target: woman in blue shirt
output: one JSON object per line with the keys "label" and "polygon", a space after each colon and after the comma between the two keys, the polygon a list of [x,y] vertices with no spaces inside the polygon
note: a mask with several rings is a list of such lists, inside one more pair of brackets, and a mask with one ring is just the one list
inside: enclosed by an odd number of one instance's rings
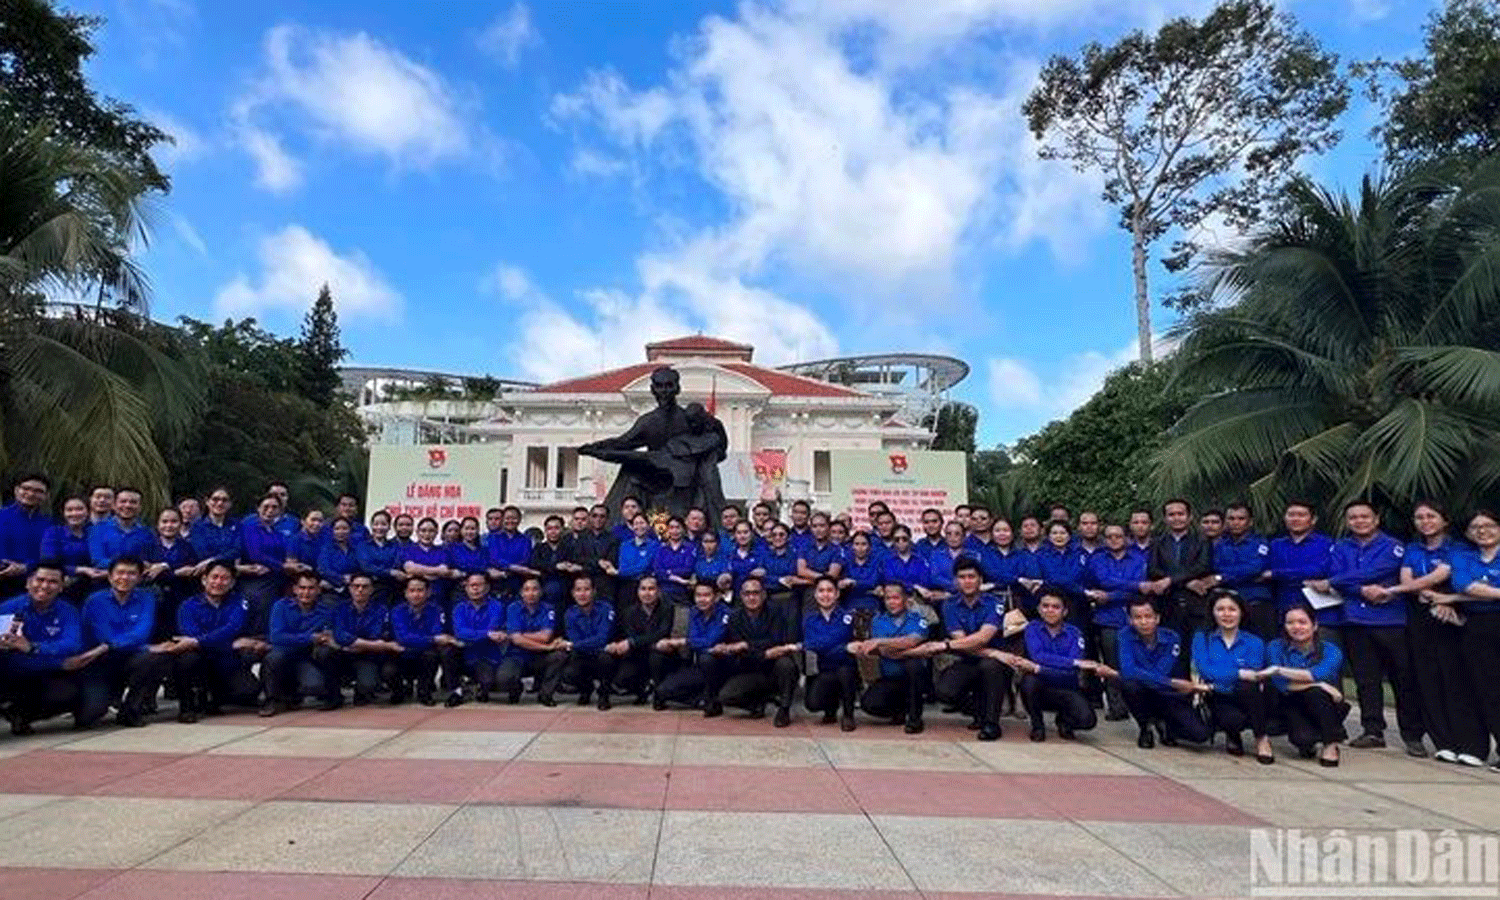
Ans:
{"label": "woman in blue shirt", "polygon": [[286,540],[286,556],[284,567],[288,576],[294,576],[301,572],[310,572],[316,574],[317,559],[325,539],[323,532],[325,521],[324,513],[319,509],[309,509],[303,516],[300,530]]}
{"label": "woman in blue shirt", "polygon": [[[881,601],[878,591],[880,584],[880,564],[873,551],[873,546],[869,533],[860,531],[853,534],[849,542],[849,550],[844,559],[840,582],[846,605],[854,611],[863,614],[863,625],[867,628],[870,620],[878,609]],[[856,636],[862,639],[860,630],[856,628]]]}
{"label": "woman in blue shirt", "polygon": [[750,523],[742,520],[735,525],[733,535],[735,545],[730,551],[727,559],[733,593],[737,595],[740,584],[748,577],[765,577],[765,568],[761,553],[756,546],[756,536]]}
{"label": "woman in blue shirt", "polygon": [[392,519],[388,511],[378,510],[369,517],[370,539],[359,544],[356,548],[356,558],[361,572],[370,576],[374,582],[374,601],[387,606],[395,599],[401,596],[407,576],[398,558],[399,546],[390,535]]}
{"label": "woman in blue shirt", "polygon": [[[1481,719],[1496,745],[1500,745],[1500,518],[1490,511],[1479,511],[1470,519],[1467,535],[1475,547],[1455,555],[1451,577],[1456,610],[1464,617],[1462,649],[1476,691]],[[1500,762],[1489,766],[1492,771],[1500,772]],[[1488,758],[1487,749],[1479,757]]]}
{"label": "woman in blue shirt", "polygon": [[450,600],[452,592],[453,572],[449,566],[446,551],[435,543],[438,532],[437,520],[428,517],[421,520],[416,527],[416,541],[402,546],[398,551],[397,559],[408,576],[419,576],[427,580],[430,590],[430,600],[446,612],[450,611]]}
{"label": "woman in blue shirt", "polygon": [[727,555],[716,530],[710,529],[702,533],[699,540],[700,553],[694,568],[694,583],[709,583],[715,585],[721,594],[727,594],[731,584]]}
{"label": "woman in blue shirt", "polygon": [[1265,666],[1265,644],[1259,637],[1241,629],[1245,619],[1245,607],[1242,599],[1236,592],[1225,589],[1212,592],[1209,597],[1214,627],[1196,634],[1192,637],[1191,661],[1201,679],[1213,688],[1205,698],[1215,727],[1225,732],[1226,750],[1232,756],[1244,756],[1242,733],[1248,727],[1256,741],[1255,755],[1258,762],[1268,765],[1275,762],[1267,732],[1267,697],[1259,673]]}
{"label": "woman in blue shirt", "polygon": [[979,555],[982,577],[989,590],[1007,601],[1011,600],[1019,574],[1020,555],[1015,552],[1013,528],[1007,520],[1002,518],[995,521],[991,529],[991,540],[985,543]]}
{"label": "woman in blue shirt", "polygon": [[140,585],[153,592],[156,598],[156,609],[152,633],[153,643],[171,639],[176,627],[177,609],[181,602],[193,592],[194,583],[192,577],[199,557],[189,542],[180,536],[182,523],[181,515],[175,507],[167,507],[158,514],[155,534],[142,553],[144,568]]}
{"label": "woman in blue shirt", "polygon": [[648,519],[643,513],[636,512],[629,520],[630,538],[619,543],[613,573],[617,588],[614,600],[618,619],[624,615],[638,599],[639,581],[643,576],[653,573],[659,545]]}
{"label": "woman in blue shirt", "polygon": [[1453,605],[1453,594],[1450,584],[1454,557],[1467,547],[1451,537],[1448,518],[1437,504],[1425,501],[1417,504],[1412,515],[1417,539],[1405,547],[1399,581],[1390,591],[1405,594],[1407,607],[1407,637],[1412,653],[1411,670],[1420,696],[1424,723],[1435,748],[1434,759],[1481,768],[1488,753],[1489,741],[1476,701],[1476,690],[1464,659],[1462,617]]}
{"label": "woman in blue shirt", "polygon": [[1044,584],[1065,590],[1070,611],[1070,619],[1076,624],[1084,620],[1083,613],[1088,607],[1083,594],[1084,553],[1076,549],[1072,541],[1072,531],[1068,524],[1056,520],[1047,526],[1046,540],[1033,555],[1041,571],[1038,579],[1023,577],[1022,582],[1030,592],[1035,592]]}
{"label": "woman in blue shirt", "polygon": [[62,523],[49,526],[43,533],[40,546],[39,560],[56,563],[61,566],[67,585],[61,596],[80,607],[91,590],[91,579],[104,577],[104,572],[92,568],[87,539],[89,511],[86,502],[80,498],[70,498],[63,504]]}
{"label": "woman in blue shirt", "polygon": [[697,555],[695,545],[686,540],[685,522],[679,517],[673,515],[667,522],[666,540],[657,548],[653,563],[653,572],[658,582],[661,598],[675,606],[685,606],[689,605],[693,573]]}
{"label": "woman in blue shirt", "polygon": [[1284,636],[1271,642],[1266,651],[1267,666],[1258,673],[1262,680],[1268,679],[1276,692],[1288,731],[1288,738],[1305,760],[1317,757],[1321,767],[1337,767],[1340,759],[1340,743],[1348,738],[1343,722],[1350,709],[1338,685],[1344,657],[1337,645],[1321,637],[1315,614],[1310,605],[1303,603],[1288,608],[1283,618]]}
{"label": "woman in blue shirt", "polygon": [[347,596],[348,582],[359,570],[357,551],[352,540],[353,527],[349,519],[337,518],[329,526],[329,539],[323,546],[318,556],[317,573],[320,579],[324,602],[332,604]]}
{"label": "woman in blue shirt", "polygon": [[449,568],[453,570],[455,578],[460,581],[469,574],[480,573],[488,575],[489,562],[487,549],[480,541],[480,524],[476,517],[465,517],[459,523],[458,539],[452,543],[444,543]]}
{"label": "woman in blue shirt", "polygon": [[979,556],[965,547],[965,533],[962,524],[955,520],[951,520],[942,527],[943,541],[938,547],[934,548],[928,558],[930,582],[934,590],[931,600],[944,599],[957,593],[953,578],[953,566],[961,558],[968,556],[972,558]]}

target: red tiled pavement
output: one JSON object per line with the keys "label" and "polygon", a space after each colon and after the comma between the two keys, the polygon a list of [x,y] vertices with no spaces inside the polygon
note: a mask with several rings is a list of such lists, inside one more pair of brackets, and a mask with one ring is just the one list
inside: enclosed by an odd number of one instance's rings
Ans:
{"label": "red tiled pavement", "polygon": [[495,761],[419,759],[352,759],[337,764],[317,777],[292,787],[282,795],[284,799],[296,799],[401,803],[462,803],[502,771],[507,763]]}
{"label": "red tiled pavement", "polygon": [[361,900],[377,887],[381,879],[373,876],[359,876],[259,873],[207,873],[130,870],[82,895],[77,900],[310,900]]}
{"label": "red tiled pavement", "polygon": [[1018,788],[1045,800],[1054,812],[1044,817],[1080,820],[1118,821],[1126,822],[1141,821],[1178,824],[1233,825],[1262,825],[1266,823],[1222,802],[1169,779],[1155,776],[1054,775],[1014,775]]}
{"label": "red tiled pavement", "polygon": [[116,779],[93,790],[97,795],[173,798],[188,796],[198,798],[261,801],[277,796],[319,775],[336,764],[337,760],[290,757],[244,757],[199,755],[180,758],[166,765]]}
{"label": "red tiled pavement", "polygon": [[369,896],[368,900],[645,900],[653,891],[646,885],[603,884],[599,883],[393,878],[386,880]]}
{"label": "red tiled pavement", "polygon": [[1056,812],[1035,789],[1018,783],[1015,776],[989,773],[919,772],[884,770],[840,770],[845,782],[862,809],[871,814],[934,816],[967,816],[991,818],[1056,818]]}
{"label": "red tiled pavement", "polygon": [[828,769],[767,768],[737,766],[678,766],[671,769],[666,797],[666,808],[676,810],[719,810],[743,812],[859,813],[859,807],[835,771]]}
{"label": "red tiled pavement", "polygon": [[86,870],[39,868],[0,868],[0,895],[7,900],[71,900],[91,888],[108,880],[118,874],[113,870]]}
{"label": "red tiled pavement", "polygon": [[497,706],[481,709],[465,709],[460,712],[438,715],[425,719],[413,726],[413,730],[483,731],[515,731],[524,732],[548,730],[559,717],[559,711],[536,707],[530,708],[515,708]]}
{"label": "red tiled pavement", "polygon": [[478,788],[469,798],[469,802],[527,806],[571,806],[640,809],[662,809],[670,770],[665,766],[622,764],[595,764],[513,761],[496,777]]}
{"label": "red tiled pavement", "polygon": [[74,795],[88,793],[114,781],[168,765],[184,758],[178,755],[142,753],[39,750],[19,755],[3,761],[6,789],[13,792]]}

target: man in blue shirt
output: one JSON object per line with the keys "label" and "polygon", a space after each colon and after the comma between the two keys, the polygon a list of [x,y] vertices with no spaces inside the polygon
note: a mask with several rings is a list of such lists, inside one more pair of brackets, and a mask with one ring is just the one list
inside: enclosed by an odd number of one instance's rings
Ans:
{"label": "man in blue shirt", "polygon": [[397,605],[390,613],[391,628],[395,642],[401,647],[397,662],[400,685],[393,704],[404,701],[407,686],[414,683],[417,701],[426,707],[435,705],[434,684],[441,668],[441,690],[450,694],[462,684],[462,658],[460,642],[444,630],[445,621],[442,606],[430,601],[430,584],[423,576],[412,576],[406,583],[404,594],[405,603]]}
{"label": "man in blue shirt", "polygon": [[[508,635],[505,629],[505,612],[503,604],[492,597],[490,581],[484,572],[470,572],[463,580],[464,599],[455,604],[453,612],[453,636],[462,643],[464,666],[476,687],[476,701],[487,702],[494,685],[496,674],[508,648]],[[462,693],[454,690],[445,702],[449,708],[463,703]]]}
{"label": "man in blue shirt", "polygon": [[653,698],[653,709],[663,710],[671,703],[703,706],[705,717],[722,714],[722,707],[715,711],[717,691],[725,676],[726,660],[722,647],[730,615],[730,605],[719,601],[715,586],[705,583],[697,583],[693,591],[694,608],[689,612],[686,636],[658,640],[657,649],[664,653],[678,653],[686,657],[688,663],[679,667],[656,686]]}
{"label": "man in blue shirt", "polygon": [[350,577],[348,596],[333,612],[333,633],[335,643],[340,650],[341,668],[352,677],[354,688],[353,702],[355,706],[365,705],[373,701],[382,684],[389,686],[393,703],[399,701],[397,658],[401,647],[391,638],[388,607],[374,599],[375,583],[371,575],[362,572]]}
{"label": "man in blue shirt", "polygon": [[[1089,558],[1085,571],[1086,597],[1093,605],[1093,624],[1097,632],[1100,655],[1107,666],[1117,670],[1119,665],[1119,634],[1129,628],[1128,604],[1140,596],[1146,581],[1146,556],[1130,546],[1124,529],[1118,525],[1109,525],[1104,530],[1105,548]],[[1106,721],[1120,721],[1129,717],[1117,679],[1105,679]]]}
{"label": "man in blue shirt", "polygon": [[50,481],[41,474],[28,474],[19,479],[14,486],[14,502],[0,509],[0,597],[8,596],[26,582],[27,569],[39,562],[42,534],[54,523],[47,511]]}
{"label": "man in blue shirt", "polygon": [[270,717],[300,705],[305,694],[314,694],[322,697],[319,708],[327,712],[342,706],[340,682],[333,654],[336,647],[332,631],[331,610],[319,603],[320,591],[317,575],[303,571],[292,578],[292,597],[280,599],[271,609],[267,637],[270,649],[262,662],[262,675],[266,698],[260,710],[260,716]]}
{"label": "man in blue shirt", "polygon": [[942,612],[943,627],[948,636],[947,640],[930,642],[919,648],[928,656],[944,653],[954,654],[954,661],[936,677],[935,694],[943,703],[971,710],[978,728],[979,741],[994,741],[1001,737],[1000,714],[1003,701],[1009,691],[1013,673],[1010,667],[986,651],[1001,649],[1004,604],[991,595],[980,593],[982,577],[977,561],[966,556],[954,564],[954,581],[958,594],[944,602]]}
{"label": "man in blue shirt", "polygon": [[879,678],[867,687],[860,699],[860,708],[871,716],[897,723],[904,722],[906,734],[917,734],[923,732],[923,692],[926,679],[926,659],[916,653],[926,638],[926,625],[921,616],[911,607],[904,587],[897,582],[881,587],[883,608],[870,622],[870,638],[851,643],[850,650],[855,656],[879,660]]}
{"label": "man in blue shirt", "polygon": [[1035,742],[1045,741],[1046,733],[1043,713],[1048,710],[1056,711],[1055,723],[1060,737],[1070,741],[1077,730],[1091,730],[1096,724],[1096,715],[1080,688],[1080,675],[1084,672],[1097,672],[1101,664],[1085,658],[1085,640],[1081,631],[1074,625],[1065,621],[1067,613],[1067,592],[1055,586],[1045,586],[1038,593],[1038,618],[1029,622],[1023,632],[1026,655],[1017,668],[1024,673],[1019,687],[1031,719],[1030,739]]}
{"label": "man in blue shirt", "polygon": [[1163,745],[1175,746],[1180,739],[1202,744],[1212,738],[1211,727],[1193,710],[1193,695],[1212,691],[1211,686],[1184,678],[1187,663],[1178,634],[1171,629],[1160,627],[1161,618],[1152,599],[1142,597],[1132,601],[1129,610],[1131,627],[1120,632],[1120,668],[1117,674],[1103,666],[1097,670],[1106,677],[1119,676],[1126,704],[1139,727],[1138,747],[1149,750],[1156,745],[1151,728],[1156,725]]}
{"label": "man in blue shirt", "polygon": [[[914,551],[925,559],[930,557],[933,552],[943,547],[945,543],[944,536],[945,523],[941,511],[934,508],[927,508],[922,511],[921,516],[922,536],[914,541]],[[964,524],[960,522],[960,529],[964,528]]]}
{"label": "man in blue shirt", "polygon": [[522,679],[530,675],[538,685],[544,671],[548,655],[557,649],[556,626],[557,616],[555,607],[543,599],[542,582],[538,576],[526,576],[521,581],[518,598],[509,605],[506,614],[506,626],[509,648],[496,677],[495,690],[506,692],[510,704],[518,703],[522,693]]}
{"label": "man in blue shirt", "polygon": [[142,558],[152,538],[150,531],[139,520],[141,505],[141,493],[134,488],[122,487],[115,492],[114,514],[111,518],[90,527],[88,535],[89,548],[93,568],[107,570],[114,559],[124,556]]}
{"label": "man in blue shirt", "polygon": [[1379,529],[1379,518],[1370,503],[1358,501],[1348,504],[1344,511],[1348,535],[1334,544],[1327,581],[1314,586],[1323,591],[1331,589],[1344,598],[1343,646],[1349,659],[1357,689],[1363,733],[1349,743],[1354,748],[1385,748],[1383,682],[1389,679],[1395,699],[1398,726],[1409,756],[1427,756],[1423,741],[1425,731],[1406,633],[1406,604],[1403,597],[1389,589],[1399,582],[1405,546]]}
{"label": "man in blue shirt", "polygon": [[[1317,520],[1313,507],[1309,502],[1295,501],[1285,507],[1283,519],[1287,534],[1274,539],[1269,543],[1268,568],[1276,609],[1276,623],[1269,640],[1281,635],[1283,615],[1293,607],[1308,603],[1303,589],[1327,579],[1331,560],[1333,541],[1327,535],[1314,530]],[[1337,605],[1323,608],[1316,613],[1321,635],[1324,639],[1336,643],[1342,640],[1337,626],[1342,623],[1342,607]]]}
{"label": "man in blue shirt", "polygon": [[260,685],[246,660],[233,645],[244,629],[246,613],[243,601],[234,593],[235,575],[232,562],[216,559],[210,561],[200,580],[203,592],[184,601],[177,612],[171,659],[179,704],[178,722],[195,722],[200,715],[217,713],[224,704],[253,707],[259,705]]}
{"label": "man in blue shirt", "polygon": [[489,574],[497,592],[503,597],[509,598],[516,595],[521,581],[525,575],[532,548],[532,540],[518,529],[523,516],[516,506],[506,506],[501,511],[501,528],[498,532],[492,530],[487,534],[485,542],[490,569]]}
{"label": "man in blue shirt", "polygon": [[790,508],[790,516],[791,524],[788,535],[788,543],[792,550],[800,556],[803,551],[812,544],[814,538],[810,525],[810,519],[812,512],[811,505],[807,500],[798,500],[793,502]]}
{"label": "man in blue shirt", "polygon": [[149,643],[154,623],[155,599],[151,593],[138,587],[144,567],[139,559],[127,556],[116,557],[108,569],[108,588],[93,593],[85,603],[83,615],[84,646],[91,648],[65,661],[64,668],[81,671],[81,700],[74,721],[79,728],[87,728],[99,721],[124,692],[115,723],[128,727],[144,726],[143,709],[154,697],[168,662],[168,645]]}
{"label": "man in blue shirt", "polygon": [[540,703],[545,706],[555,706],[554,693],[564,681],[579,688],[577,705],[588,705],[596,688],[598,693],[597,708],[602,711],[611,709],[611,692],[619,658],[605,650],[614,633],[614,608],[610,603],[596,603],[592,578],[586,572],[573,575],[571,587],[571,604],[564,615],[564,634],[555,651],[549,656],[538,692]]}
{"label": "man in blue shirt", "polygon": [[14,616],[12,628],[0,634],[0,696],[7,704],[12,734],[19,735],[31,734],[32,722],[59,714],[73,707],[78,697],[78,685],[63,664],[81,648],[81,625],[79,615],[72,605],[57,599],[62,590],[63,572],[57,563],[45,559],[34,567],[27,581],[26,594],[0,603],[0,615]]}
{"label": "man in blue shirt", "polygon": [[1245,503],[1231,503],[1224,511],[1225,534],[1213,545],[1214,574],[1209,577],[1210,587],[1235,591],[1246,605],[1245,629],[1263,640],[1274,638],[1276,630],[1275,606],[1272,600],[1270,569],[1270,543],[1254,532],[1251,511]]}

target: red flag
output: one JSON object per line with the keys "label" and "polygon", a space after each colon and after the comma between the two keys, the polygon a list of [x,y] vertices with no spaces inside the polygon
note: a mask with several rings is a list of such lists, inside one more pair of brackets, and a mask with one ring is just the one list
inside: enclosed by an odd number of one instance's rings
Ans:
{"label": "red flag", "polygon": [[711,415],[716,415],[716,376],[711,376],[711,389],[710,394],[705,404],[706,411]]}

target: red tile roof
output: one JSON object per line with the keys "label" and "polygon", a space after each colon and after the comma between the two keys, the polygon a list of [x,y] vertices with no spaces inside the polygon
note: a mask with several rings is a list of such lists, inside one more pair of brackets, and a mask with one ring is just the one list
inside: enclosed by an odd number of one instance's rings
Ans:
{"label": "red tile roof", "polygon": [[659,367],[658,363],[639,363],[633,365],[538,386],[535,392],[595,394],[615,393],[620,391],[629,384]]}
{"label": "red tile roof", "polygon": [[[745,363],[727,361],[716,364],[724,369],[755,381],[777,396],[861,398],[867,396],[855,390],[805,377]],[[603,394],[616,393],[661,365],[655,362],[647,362],[539,386],[534,391],[542,393]]]}
{"label": "red tile roof", "polygon": [[703,351],[721,353],[729,352],[743,354],[747,362],[754,348],[750,345],[704,335],[698,334],[648,343],[646,347],[648,359],[655,359],[655,354],[661,351],[682,352]]}

